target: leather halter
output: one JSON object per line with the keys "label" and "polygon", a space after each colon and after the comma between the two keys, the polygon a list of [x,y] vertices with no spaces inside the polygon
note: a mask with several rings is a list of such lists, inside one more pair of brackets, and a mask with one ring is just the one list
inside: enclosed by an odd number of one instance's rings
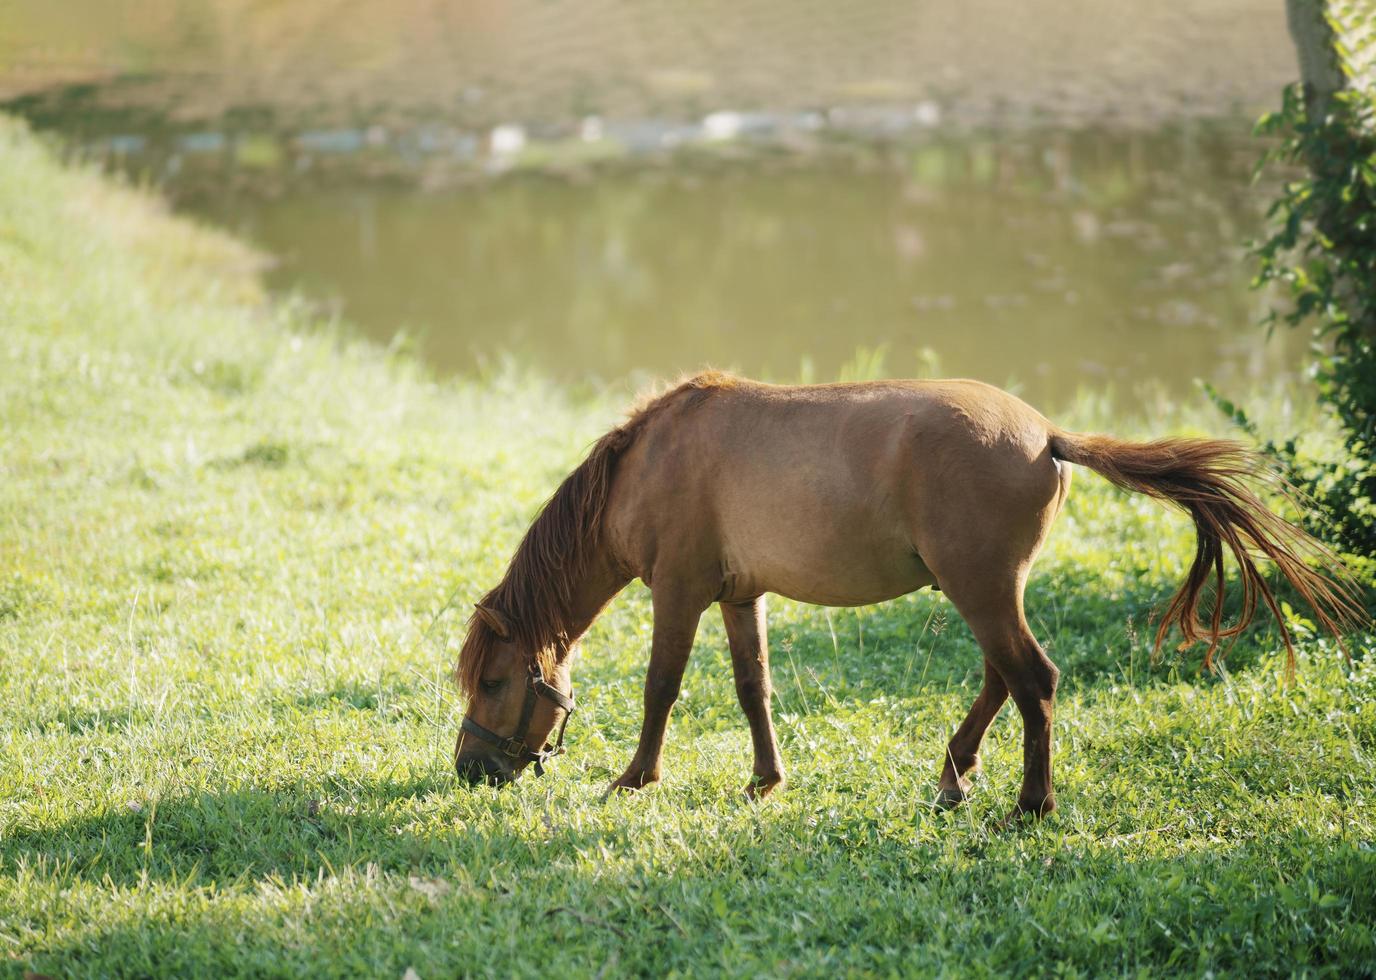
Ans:
{"label": "leather halter", "polygon": [[[533,664],[527,677],[526,694],[516,732],[508,738],[503,738],[465,715],[461,725],[462,731],[498,748],[511,759],[531,763],[537,776],[544,775],[544,766],[554,757],[564,752],[563,740],[566,726],[575,709],[575,701],[571,694],[567,696],[545,681],[538,665]],[[552,746],[547,742],[537,751],[525,743],[536,702],[541,696],[564,711],[557,738]]]}

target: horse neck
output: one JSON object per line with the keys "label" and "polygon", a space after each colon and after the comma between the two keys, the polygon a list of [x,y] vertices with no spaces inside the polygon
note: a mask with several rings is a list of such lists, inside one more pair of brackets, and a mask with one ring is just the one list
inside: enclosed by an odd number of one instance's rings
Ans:
{"label": "horse neck", "polygon": [[600,546],[594,552],[579,579],[571,585],[570,621],[567,625],[567,635],[569,648],[573,646],[597,618],[610,600],[629,582],[629,577],[617,569],[605,546]]}

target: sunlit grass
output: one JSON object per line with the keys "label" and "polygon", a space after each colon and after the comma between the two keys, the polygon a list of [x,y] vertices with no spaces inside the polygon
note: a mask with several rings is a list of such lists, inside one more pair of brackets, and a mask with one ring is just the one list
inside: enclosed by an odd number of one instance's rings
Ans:
{"label": "sunlit grass", "polygon": [[[571,729],[572,752],[546,777],[499,792],[458,787],[448,768],[460,708],[447,678],[466,605],[494,581],[534,509],[616,413],[627,392],[574,395],[509,369],[477,382],[436,383],[407,358],[387,356],[260,294],[245,250],[89,175],[62,170],[11,126],[0,131],[0,972],[74,976],[180,974],[567,975],[571,973],[926,974],[1202,972],[1364,974],[1376,969],[1376,676],[1372,636],[1358,637],[1349,669],[1330,640],[1305,638],[1297,685],[1284,689],[1276,634],[1263,627],[1237,645],[1222,676],[1201,675],[1198,654],[1151,656],[1150,614],[1181,577],[1193,543],[1185,520],[1081,473],[1027,597],[1032,625],[1064,672],[1056,755],[1060,811],[1041,827],[1004,835],[990,829],[1016,796],[1021,729],[1010,711],[995,723],[975,800],[954,814],[929,810],[945,741],[979,686],[979,654],[943,597],[924,593],[868,609],[831,611],[774,601],[771,618],[778,720],[791,786],[761,807],[741,799],[751,760],[718,621],[708,615],[670,732],[665,784],[635,798],[600,799],[634,747],[651,618],[644,590],[632,588],[591,632],[575,676],[583,709]],[[1222,430],[1210,409],[1151,405],[1124,412],[1087,400],[1062,423],[1124,433]]]}

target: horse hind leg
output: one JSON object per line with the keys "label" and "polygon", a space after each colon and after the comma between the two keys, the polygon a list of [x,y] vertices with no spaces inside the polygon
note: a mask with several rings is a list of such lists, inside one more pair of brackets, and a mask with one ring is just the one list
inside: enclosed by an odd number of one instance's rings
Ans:
{"label": "horse hind leg", "polygon": [[1022,717],[1024,729],[1024,767],[1022,787],[1015,808],[1006,823],[1025,814],[1040,816],[1055,808],[1051,769],[1051,742],[1055,695],[1059,673],[1028,628],[1023,611],[1023,592],[1028,573],[1069,490],[1069,469],[1057,466],[1045,450],[1034,459],[979,460],[962,484],[972,489],[963,495],[931,494],[916,526],[928,532],[913,535],[919,550],[984,651],[986,683],[969,715],[950,743],[941,786],[945,798],[964,797],[962,766],[976,765],[980,740],[1006,696],[1012,699]]}
{"label": "horse hind leg", "polygon": [[936,802],[937,806],[947,809],[954,808],[967,798],[972,785],[968,776],[979,771],[981,765],[979,753],[986,732],[1008,698],[1009,692],[1002,676],[986,657],[984,664],[984,680],[980,691],[968,713],[948,744]]}
{"label": "horse hind leg", "polygon": [[1052,783],[1051,752],[1054,704],[1059,672],[1024,624],[1021,633],[1011,638],[1004,648],[1000,670],[1022,717],[1024,726],[1024,771],[1022,787],[1015,808],[1004,821],[1006,825],[1028,815],[1037,818],[1052,812],[1056,806]]}
{"label": "horse hind leg", "polygon": [[963,751],[978,744],[974,731],[986,711],[991,721],[997,707],[990,708],[998,685],[990,682],[989,667],[995,672],[1020,713],[1024,729],[1024,766],[1022,786],[1014,809],[1003,822],[1004,826],[1025,816],[1040,817],[1055,809],[1051,761],[1053,714],[1059,671],[1042,649],[1026,624],[1021,603],[1021,575],[1016,586],[997,576],[985,582],[944,579],[947,594],[970,627],[986,658],[986,685],[967,723],[952,741],[951,756],[964,752],[961,757],[946,760],[957,780],[948,784],[943,773],[943,789],[959,787],[959,765],[971,757]]}
{"label": "horse hind leg", "polygon": [[1022,718],[1024,731],[1024,765],[1022,785],[1014,809],[1002,823],[1006,825],[1026,816],[1040,817],[1053,811],[1056,807],[1052,781],[1051,753],[1054,704],[1059,672],[1031,633],[1019,611],[1015,621],[970,623],[988,659],[1001,676]]}

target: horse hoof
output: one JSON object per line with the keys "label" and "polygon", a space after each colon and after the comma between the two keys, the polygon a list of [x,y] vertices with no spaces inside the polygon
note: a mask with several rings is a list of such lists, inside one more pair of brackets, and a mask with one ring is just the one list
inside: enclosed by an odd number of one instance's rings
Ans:
{"label": "horse hoof", "polygon": [[763,800],[776,790],[783,788],[785,781],[782,776],[765,778],[761,777],[753,777],[743,791],[749,800],[757,802]]}
{"label": "horse hoof", "polygon": [[1029,812],[1015,809],[994,824],[994,829],[998,832],[1005,832],[1023,827],[1035,821],[1035,815]]}
{"label": "horse hoof", "polygon": [[962,804],[967,798],[966,792],[958,788],[941,788],[933,804],[935,808],[943,810],[952,810]]}
{"label": "horse hoof", "polygon": [[1026,806],[1019,804],[1006,816],[995,824],[995,830],[1002,831],[1034,824],[1050,813],[1055,809],[1055,801],[1049,798],[1038,806]]}
{"label": "horse hoof", "polygon": [[601,799],[605,800],[618,793],[630,793],[638,791],[659,781],[659,777],[642,773],[633,775],[624,775],[613,782]]}

